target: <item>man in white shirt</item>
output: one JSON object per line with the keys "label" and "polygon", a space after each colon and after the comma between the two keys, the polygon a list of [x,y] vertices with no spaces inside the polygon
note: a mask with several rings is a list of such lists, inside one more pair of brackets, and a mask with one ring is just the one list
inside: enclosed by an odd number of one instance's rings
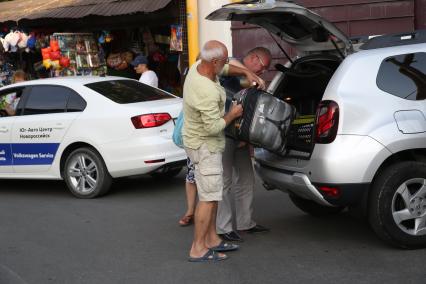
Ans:
{"label": "man in white shirt", "polygon": [[141,55],[138,55],[131,63],[131,64],[134,68],[136,72],[136,73],[141,74],[141,76],[139,80],[140,82],[150,86],[158,88],[158,78],[154,71],[148,69],[148,60],[145,56]]}

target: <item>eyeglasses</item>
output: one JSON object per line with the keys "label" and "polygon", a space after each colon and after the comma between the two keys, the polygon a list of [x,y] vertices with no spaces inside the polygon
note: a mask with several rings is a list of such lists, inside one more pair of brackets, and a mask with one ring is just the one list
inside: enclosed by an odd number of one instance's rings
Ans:
{"label": "eyeglasses", "polygon": [[262,73],[266,71],[268,69],[268,65],[267,67],[266,65],[263,61],[261,57],[257,54],[255,52],[255,55],[258,59],[262,67],[263,68]]}

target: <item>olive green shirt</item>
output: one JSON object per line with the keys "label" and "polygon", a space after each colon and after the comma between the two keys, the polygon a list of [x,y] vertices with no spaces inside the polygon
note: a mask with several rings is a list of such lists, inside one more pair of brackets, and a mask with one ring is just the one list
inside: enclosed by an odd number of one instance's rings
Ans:
{"label": "olive green shirt", "polygon": [[[192,65],[185,80],[183,92],[183,100],[184,122],[182,132],[183,142],[185,147],[196,150],[200,148],[203,143],[206,143],[210,152],[223,152],[225,148],[225,141],[224,130],[226,126],[226,122],[223,118],[225,111],[226,94],[224,89],[220,84],[218,78],[215,82],[206,77],[199,74],[197,67],[200,63],[199,61]],[[227,63],[222,72],[223,75],[228,73],[229,66]]]}

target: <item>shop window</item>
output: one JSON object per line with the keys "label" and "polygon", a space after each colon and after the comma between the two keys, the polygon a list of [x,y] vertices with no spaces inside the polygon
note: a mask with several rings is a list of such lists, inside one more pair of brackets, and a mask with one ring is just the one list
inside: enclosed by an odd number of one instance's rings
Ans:
{"label": "shop window", "polygon": [[426,99],[426,53],[414,53],[410,54],[407,54],[390,57],[385,59],[381,64],[377,78],[377,84],[380,89],[388,93],[401,98],[409,100],[422,100]]}
{"label": "shop window", "polygon": [[141,102],[157,100],[174,98],[175,97],[163,91],[141,83],[137,81],[131,80],[111,80],[88,84],[85,86],[91,89],[106,97],[115,102],[121,104],[125,104]]}
{"label": "shop window", "polygon": [[60,113],[65,112],[68,99],[70,95],[74,92],[67,88],[56,86],[32,86],[23,111],[23,115],[35,115],[39,114]]}

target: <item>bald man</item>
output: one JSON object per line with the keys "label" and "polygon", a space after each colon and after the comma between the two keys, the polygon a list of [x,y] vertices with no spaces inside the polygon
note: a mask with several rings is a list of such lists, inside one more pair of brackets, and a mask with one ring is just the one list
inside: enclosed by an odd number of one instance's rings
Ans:
{"label": "bald man", "polygon": [[248,70],[234,66],[228,65],[228,52],[226,46],[218,41],[209,41],[204,45],[200,54],[200,59],[190,69],[184,84],[184,101],[183,105],[184,119],[182,134],[185,149],[188,156],[194,164],[195,169],[194,173],[199,200],[195,213],[194,239],[189,254],[189,261],[194,262],[220,261],[229,258],[222,252],[237,250],[239,245],[223,242],[216,233],[216,224],[217,204],[222,198],[223,182],[222,153],[225,148],[224,128],[243,113],[241,105],[231,105],[229,112],[225,115],[225,106],[226,98],[225,91],[218,81],[218,74],[224,74],[234,76],[245,76],[249,82],[254,82],[264,88],[264,81]]}

